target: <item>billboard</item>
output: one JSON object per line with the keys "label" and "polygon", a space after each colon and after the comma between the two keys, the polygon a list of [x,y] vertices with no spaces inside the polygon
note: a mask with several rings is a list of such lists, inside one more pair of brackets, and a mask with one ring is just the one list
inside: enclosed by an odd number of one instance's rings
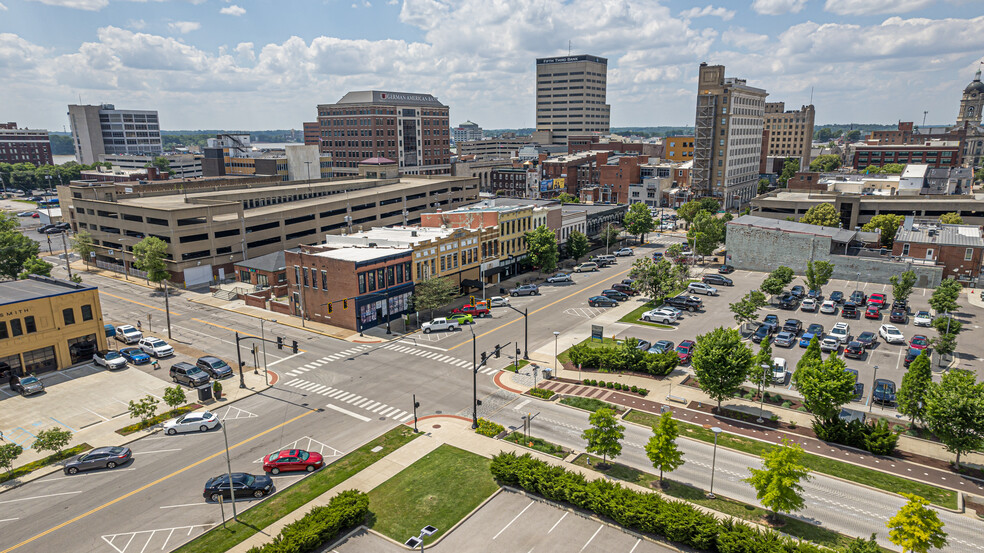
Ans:
{"label": "billboard", "polygon": [[541,180],[540,185],[540,192],[556,191],[564,190],[566,178],[555,178],[553,179],[549,179]]}

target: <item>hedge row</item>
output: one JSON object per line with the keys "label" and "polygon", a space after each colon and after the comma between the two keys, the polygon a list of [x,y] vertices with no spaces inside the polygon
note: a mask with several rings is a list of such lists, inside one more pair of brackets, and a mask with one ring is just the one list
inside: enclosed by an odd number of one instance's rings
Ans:
{"label": "hedge row", "polygon": [[814,420],[812,424],[816,436],[823,441],[845,445],[868,451],[876,455],[888,456],[892,454],[897,444],[898,435],[890,429],[888,422],[884,419],[878,419],[873,422],[863,423],[856,419],[848,422],[838,418],[830,421],[822,421]]}
{"label": "hedge row", "polygon": [[271,542],[250,548],[247,553],[308,553],[316,550],[335,539],[345,531],[365,522],[369,513],[369,499],[367,494],[354,490],[349,490],[340,493],[330,500],[327,506],[314,507],[300,519],[285,526],[278,536]]}
{"label": "hedge row", "polygon": [[769,530],[763,530],[730,518],[721,520],[686,503],[665,499],[657,494],[633,491],[604,479],[589,481],[582,475],[532,458],[529,454],[501,453],[493,458],[491,473],[501,483],[517,487],[551,500],[566,503],[611,519],[629,529],[663,537],[673,542],[711,553],[821,553],[827,550],[811,544],[798,542]]}
{"label": "hedge row", "polygon": [[644,396],[649,394],[648,389],[638,387],[634,385],[630,386],[626,384],[622,384],[617,382],[608,382],[591,379],[586,379],[581,382],[584,385],[596,386],[611,389],[623,391],[629,391],[640,394]]}
{"label": "hedge row", "polygon": [[505,430],[502,425],[483,418],[478,418],[478,426],[475,431],[481,435],[493,438]]}
{"label": "hedge row", "polygon": [[605,372],[617,372],[630,371],[648,374],[655,376],[666,376],[679,365],[679,357],[673,349],[660,354],[655,354],[635,348],[639,341],[633,338],[629,338],[616,346],[592,347],[584,343],[573,346],[568,351],[569,360],[576,366],[580,364],[583,368],[596,369]]}
{"label": "hedge row", "polygon": [[538,388],[532,388],[528,390],[529,394],[536,397],[544,399],[550,399],[555,393],[554,391],[546,389]]}

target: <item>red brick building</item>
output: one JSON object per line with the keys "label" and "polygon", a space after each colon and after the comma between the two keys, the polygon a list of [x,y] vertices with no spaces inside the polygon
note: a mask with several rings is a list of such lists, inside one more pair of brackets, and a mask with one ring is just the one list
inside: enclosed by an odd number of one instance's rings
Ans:
{"label": "red brick building", "polygon": [[571,135],[568,140],[568,153],[571,154],[588,151],[604,151],[621,154],[634,154],[647,157],[663,157],[663,144],[604,140],[598,135]]}
{"label": "red brick building", "polygon": [[898,230],[895,237],[892,254],[903,261],[933,264],[944,267],[943,279],[951,277],[966,283],[976,283],[981,274],[981,266],[984,261],[984,240],[980,226],[941,224],[937,221],[923,222],[908,216],[905,222]]}
{"label": "red brick building", "polygon": [[316,120],[315,122],[303,122],[303,130],[304,144],[309,145],[320,146],[320,129],[319,124]]}
{"label": "red brick building", "polygon": [[614,203],[629,203],[629,184],[638,184],[642,182],[640,165],[645,164],[648,160],[648,156],[627,156],[618,157],[617,164],[604,164],[598,166],[598,186],[610,189],[610,199],[605,200]]}
{"label": "red brick building", "polygon": [[797,172],[788,180],[787,185],[788,190],[793,191],[811,191],[815,192],[822,191],[826,191],[826,187],[821,187],[819,183],[820,173],[816,172]]}
{"label": "red brick building", "polygon": [[30,163],[35,166],[52,165],[53,161],[48,131],[31,129],[18,129],[16,122],[0,123],[0,163]]}
{"label": "red brick building", "polygon": [[961,149],[957,142],[942,141],[925,143],[925,144],[857,146],[853,157],[852,166],[856,169],[861,170],[869,166],[875,166],[880,167],[886,164],[925,164],[931,167],[960,167]]}

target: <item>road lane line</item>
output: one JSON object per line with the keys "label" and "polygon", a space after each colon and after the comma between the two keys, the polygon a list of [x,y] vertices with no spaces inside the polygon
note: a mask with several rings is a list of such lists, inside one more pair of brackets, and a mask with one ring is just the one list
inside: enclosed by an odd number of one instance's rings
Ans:
{"label": "road lane line", "polygon": [[293,354],[287,357],[278,360],[267,364],[267,368],[275,365],[279,363],[290,359],[299,355],[302,355],[302,353],[296,353],[298,354]]}
{"label": "road lane line", "polygon": [[[51,533],[89,516],[167,480],[223,455],[227,450],[223,449],[211,455],[129,492],[99,506],[91,509],[68,520],[52,527],[32,537],[26,539],[17,544],[0,551],[0,553],[8,553],[37,540]],[[300,419],[318,411],[309,410],[284,422],[237,443],[227,449],[231,450],[237,448]]]}
{"label": "road lane line", "polygon": [[179,448],[175,449],[170,449],[156,450],[140,452],[132,452],[132,456],[133,455],[141,454],[141,455],[145,454],[162,453],[167,452],[182,451],[180,450],[182,449]]}
{"label": "road lane line", "polygon": [[24,498],[20,498],[11,500],[0,501],[0,504],[4,504],[29,500],[60,496],[71,495],[82,493],[82,491],[75,491],[73,492],[63,492],[38,496],[33,496]]}
{"label": "road lane line", "polygon": [[417,343],[413,343],[404,341],[400,341],[399,343],[409,345],[437,350],[442,351],[448,351],[448,349],[435,346],[428,345]]}
{"label": "road lane line", "polygon": [[7,519],[0,519],[0,523],[4,522],[13,521],[19,520],[19,518],[9,518]]}
{"label": "road lane line", "polygon": [[532,501],[518,514],[492,538],[494,540],[514,522],[527,510],[536,502]]}
{"label": "road lane line", "polygon": [[210,504],[203,502],[197,502],[199,503],[194,503],[175,505],[160,506],[159,509],[165,509],[182,507],[197,506],[210,506]]}
{"label": "road lane line", "polygon": [[328,408],[347,415],[367,423],[372,420],[368,417],[364,416],[331,404],[325,404]]}

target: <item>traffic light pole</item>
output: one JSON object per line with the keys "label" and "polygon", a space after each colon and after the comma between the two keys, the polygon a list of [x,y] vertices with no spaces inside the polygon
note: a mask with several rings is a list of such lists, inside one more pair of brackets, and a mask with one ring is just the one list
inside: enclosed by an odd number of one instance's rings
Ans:
{"label": "traffic light pole", "polygon": [[524,348],[523,357],[525,360],[529,360],[528,349],[528,308],[524,308],[523,312],[512,306],[512,305],[506,304],[506,306],[523,315],[524,319]]}
{"label": "traffic light pole", "polygon": [[[478,362],[477,353],[477,337],[470,325],[467,325],[473,336],[472,342],[473,344],[473,417],[472,428],[476,429],[478,426],[477,407],[481,404],[477,397],[477,374],[479,369],[487,364],[489,354],[486,352],[482,352],[481,357],[481,362]],[[501,355],[502,349],[512,343],[508,342],[501,346],[497,344],[491,353],[498,359]]]}
{"label": "traffic light pole", "polygon": [[[244,363],[241,358],[240,341],[254,340],[253,341],[259,340],[264,346],[264,351],[266,342],[275,343],[278,349],[283,349],[284,341],[283,337],[277,336],[275,340],[268,340],[263,337],[258,338],[254,336],[240,336],[237,330],[235,333],[235,341],[237,353],[237,362],[239,370],[240,382],[240,388],[246,388],[243,369]],[[292,353],[298,353],[298,344],[296,340],[293,340],[291,345]]]}

